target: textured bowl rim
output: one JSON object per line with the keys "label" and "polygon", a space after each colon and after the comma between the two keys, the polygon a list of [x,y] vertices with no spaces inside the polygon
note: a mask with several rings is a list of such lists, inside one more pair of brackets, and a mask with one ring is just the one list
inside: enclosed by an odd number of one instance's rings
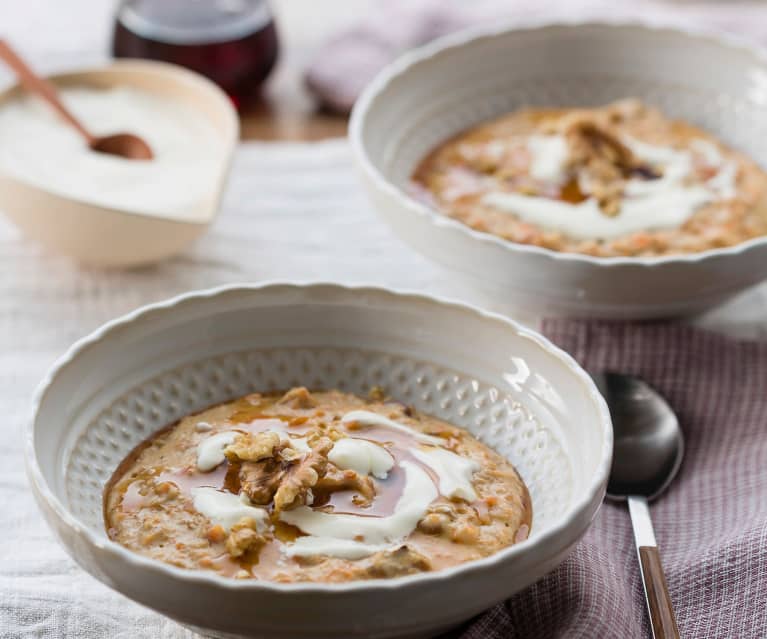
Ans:
{"label": "textured bowl rim", "polygon": [[730,247],[711,249],[694,253],[659,256],[633,257],[629,256],[599,257],[579,253],[559,251],[522,243],[516,243],[491,234],[478,231],[431,208],[413,198],[386,178],[370,160],[362,137],[368,112],[391,82],[409,73],[412,68],[448,52],[462,49],[480,41],[517,33],[540,31],[559,28],[576,30],[580,28],[633,28],[640,31],[669,33],[684,38],[705,41],[718,46],[747,53],[767,72],[767,50],[748,38],[697,26],[682,26],[658,19],[637,18],[593,19],[543,19],[505,20],[493,26],[480,25],[438,38],[427,44],[405,53],[381,70],[365,88],[353,107],[349,124],[349,141],[357,163],[366,177],[374,183],[376,188],[397,201],[399,205],[436,228],[464,236],[487,246],[498,247],[506,252],[536,255],[566,263],[586,263],[601,267],[634,266],[655,268],[673,264],[692,264],[741,254],[755,248],[767,245],[767,236],[753,238]]}
{"label": "textured bowl rim", "polygon": [[[198,220],[170,217],[154,212],[143,212],[127,208],[100,205],[81,197],[74,197],[24,179],[6,171],[1,172],[3,178],[37,190],[51,196],[75,203],[83,207],[91,207],[110,214],[144,218],[177,225],[207,227],[214,221],[220,210],[220,201],[230,173],[234,155],[238,144],[240,133],[240,124],[237,112],[228,96],[221,88],[208,78],[201,74],[181,66],[163,61],[133,58],[122,58],[59,70],[49,73],[43,74],[43,78],[50,80],[55,84],[74,76],[78,76],[112,72],[132,74],[141,73],[156,75],[189,85],[206,91],[218,101],[220,110],[226,122],[227,131],[216,138],[221,140],[223,153],[221,174],[213,190],[217,203],[204,220]],[[0,100],[21,89],[22,84],[12,81],[0,87]]]}
{"label": "textured bowl rim", "polygon": [[[324,281],[285,281],[271,280],[257,284],[230,284],[182,294],[163,301],[143,306],[127,314],[112,320],[76,342],[50,367],[33,394],[31,409],[24,432],[24,453],[27,476],[34,490],[64,525],[90,545],[110,555],[112,559],[130,564],[132,568],[144,570],[148,573],[177,579],[190,584],[214,586],[237,590],[315,593],[341,593],[353,591],[386,591],[403,586],[426,585],[481,571],[490,566],[546,546],[561,536],[581,516],[589,511],[591,502],[604,491],[612,461],[613,435],[609,409],[591,378],[569,354],[535,331],[499,314],[488,312],[468,304],[409,290],[362,284],[350,285]],[[179,568],[138,554],[106,538],[100,538],[88,527],[83,525],[50,490],[38,463],[34,444],[35,424],[40,404],[59,373],[85,349],[107,338],[115,331],[149,316],[169,311],[179,306],[238,292],[244,293],[283,289],[307,290],[328,288],[348,294],[376,294],[463,312],[505,326],[522,338],[529,339],[545,352],[557,359],[581,383],[597,411],[602,432],[601,453],[596,469],[586,488],[554,525],[537,537],[505,548],[487,557],[444,569],[389,579],[356,581],[341,583],[282,583],[252,580],[237,580],[204,571]],[[601,505],[601,501],[588,517],[592,522]],[[566,534],[569,543],[581,535]]]}

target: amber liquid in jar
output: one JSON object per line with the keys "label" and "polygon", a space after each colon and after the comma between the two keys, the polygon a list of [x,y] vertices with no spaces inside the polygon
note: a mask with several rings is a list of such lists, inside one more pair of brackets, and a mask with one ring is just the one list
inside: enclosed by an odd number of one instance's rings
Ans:
{"label": "amber liquid in jar", "polygon": [[206,76],[220,86],[232,99],[239,109],[253,102],[259,95],[261,86],[276,62],[278,50],[277,34],[267,3],[263,0],[124,0],[118,9],[113,36],[113,52],[116,57],[141,58],[169,62],[186,67]]}

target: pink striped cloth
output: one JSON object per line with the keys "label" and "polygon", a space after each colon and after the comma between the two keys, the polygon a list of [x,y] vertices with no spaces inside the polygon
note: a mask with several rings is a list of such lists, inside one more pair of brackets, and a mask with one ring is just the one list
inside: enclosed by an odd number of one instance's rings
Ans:
{"label": "pink striped cloth", "polygon": [[727,31],[767,43],[767,2],[735,0],[537,0],[418,0],[375,0],[363,20],[337,34],[315,53],[306,73],[307,84],[327,108],[343,113],[348,112],[361,91],[378,71],[404,51],[469,26],[497,24],[499,20],[524,22],[533,20],[642,19],[682,25],[698,24],[707,28]]}
{"label": "pink striped cloth", "polygon": [[[740,341],[680,324],[653,323],[639,324],[565,320],[552,320],[544,323],[544,332],[589,370],[616,370],[639,375],[664,394],[679,417],[687,449],[679,475],[666,494],[651,504],[651,513],[681,634],[685,638],[713,638],[761,639],[767,636],[767,343]],[[646,639],[650,633],[628,512],[623,504],[604,503],[591,530],[563,564],[536,584],[445,637],[465,639],[512,639],[589,638]]]}

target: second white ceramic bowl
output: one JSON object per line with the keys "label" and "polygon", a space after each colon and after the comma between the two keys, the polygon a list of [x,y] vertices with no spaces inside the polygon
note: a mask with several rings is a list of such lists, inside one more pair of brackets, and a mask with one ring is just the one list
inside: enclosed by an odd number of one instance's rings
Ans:
{"label": "second white ceramic bowl", "polygon": [[[370,288],[277,284],[226,288],[187,295],[142,309],[111,323],[73,346],[55,366],[36,394],[34,416],[27,432],[26,452],[29,478],[44,516],[74,559],[96,578],[129,597],[195,629],[222,637],[330,639],[431,636],[476,614],[540,578],[562,561],[589,526],[603,498],[612,452],[612,433],[608,409],[588,375],[567,355],[540,336],[501,317],[422,296]],[[136,554],[107,539],[103,523],[102,492],[106,482],[130,449],[161,427],[201,408],[258,390],[281,389],[300,384],[313,388],[338,388],[363,394],[373,385],[383,386],[392,397],[466,428],[515,464],[530,489],[533,507],[531,538],[489,557],[446,570],[400,578],[339,584],[286,584],[226,579],[210,572],[182,570]]]}
{"label": "second white ceramic bowl", "polygon": [[496,308],[512,311],[517,308],[602,317],[649,318],[693,313],[713,306],[767,277],[767,239],[759,238],[730,248],[689,255],[652,258],[596,258],[517,244],[473,230],[426,207],[404,193],[409,177],[420,159],[436,145],[468,127],[524,106],[595,106],[626,97],[638,97],[673,116],[697,124],[767,167],[767,66],[764,53],[725,38],[639,24],[603,24],[589,23],[497,28],[451,36],[407,54],[380,74],[357,101],[350,125],[350,138],[363,181],[380,215],[406,243],[490,295]]}

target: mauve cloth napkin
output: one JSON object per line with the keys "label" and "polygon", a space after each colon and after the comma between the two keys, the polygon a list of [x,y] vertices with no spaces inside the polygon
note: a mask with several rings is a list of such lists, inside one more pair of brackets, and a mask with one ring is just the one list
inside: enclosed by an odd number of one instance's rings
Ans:
{"label": "mauve cloth napkin", "polygon": [[471,0],[380,0],[373,3],[364,19],[340,32],[316,52],[306,72],[307,85],[329,109],[344,113],[349,111],[360,92],[379,70],[404,51],[469,26],[490,25],[503,21],[527,22],[545,20],[593,20],[638,19],[680,26],[696,25],[746,36],[756,41],[767,42],[767,3],[756,0],[535,0]]}
{"label": "mauve cloth napkin", "polygon": [[[547,319],[542,330],[554,342],[570,352],[586,369],[623,371],[641,376],[667,398],[679,418],[687,446],[680,473],[663,497],[651,504],[651,512],[681,635],[686,638],[718,638],[759,639],[767,637],[767,342],[741,341],[680,324],[652,323],[641,324]],[[499,605],[444,638],[477,639],[595,638],[645,639],[650,633],[627,506],[605,502],[588,534],[559,568],[505,603]]]}

